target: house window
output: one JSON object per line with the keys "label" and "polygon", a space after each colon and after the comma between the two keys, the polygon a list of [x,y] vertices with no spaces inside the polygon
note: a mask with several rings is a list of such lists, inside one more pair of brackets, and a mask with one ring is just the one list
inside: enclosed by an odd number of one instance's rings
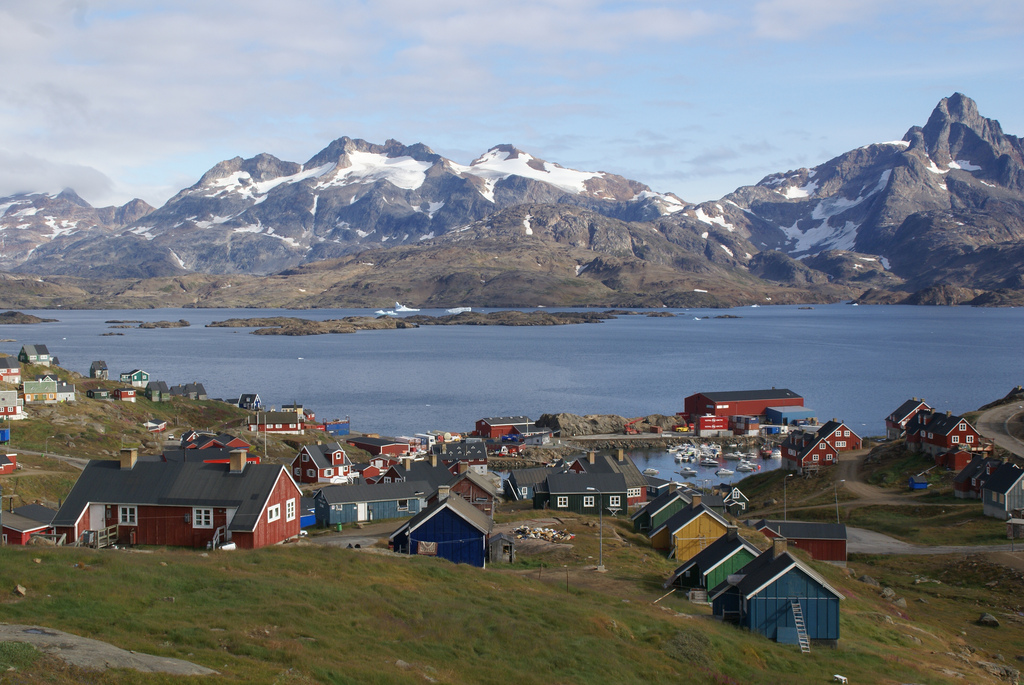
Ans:
{"label": "house window", "polygon": [[619,507],[621,500],[621,496],[617,495],[610,495],[609,498],[609,507]]}
{"label": "house window", "polygon": [[333,469],[327,468],[329,469],[325,469],[325,477],[332,477],[333,475]]}
{"label": "house window", "polygon": [[281,513],[281,509],[280,504],[276,504],[268,507],[267,512],[267,517],[268,523],[273,522],[280,519]]}
{"label": "house window", "polygon": [[302,457],[302,462],[308,462],[309,458],[308,454],[303,454]]}
{"label": "house window", "polygon": [[594,496],[584,496],[583,501],[583,506],[586,508],[590,508],[594,507]]}
{"label": "house window", "polygon": [[296,467],[293,469],[295,477],[301,477],[301,467]]}
{"label": "house window", "polygon": [[293,521],[296,516],[296,500],[292,498],[286,501],[286,521]]}
{"label": "house window", "polygon": [[199,528],[208,529],[213,528],[213,508],[193,508],[192,512],[193,522],[193,528]]}
{"label": "house window", "polygon": [[836,443],[835,445],[837,448],[846,446],[846,441],[836,441]]}
{"label": "house window", "polygon": [[119,506],[119,520],[121,525],[137,525],[137,506]]}
{"label": "house window", "polygon": [[812,462],[818,462],[819,460],[819,455],[815,454],[812,457]]}
{"label": "house window", "polygon": [[528,496],[528,487],[524,486],[520,488],[520,495],[524,497]]}
{"label": "house window", "polygon": [[966,443],[969,444],[973,443],[973,435],[967,435],[966,438]]}
{"label": "house window", "polygon": [[556,506],[560,508],[568,506],[568,496],[558,496],[556,502]]}
{"label": "house window", "polygon": [[399,511],[407,511],[409,507],[409,502],[407,499],[397,500],[397,507]]}
{"label": "house window", "polygon": [[311,478],[316,476],[316,471],[313,469],[307,469],[307,477]]}

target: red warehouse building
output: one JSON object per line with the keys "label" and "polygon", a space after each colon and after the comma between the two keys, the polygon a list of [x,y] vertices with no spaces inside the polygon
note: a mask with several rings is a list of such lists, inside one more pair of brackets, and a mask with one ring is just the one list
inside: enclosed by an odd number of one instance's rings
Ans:
{"label": "red warehouse building", "polygon": [[411,446],[407,443],[393,438],[365,437],[348,437],[347,443],[372,455],[385,455],[402,456],[410,453]]}
{"label": "red warehouse building", "polygon": [[120,461],[94,460],[89,462],[52,522],[55,532],[66,536],[65,544],[73,544],[90,531],[116,530],[115,537],[122,544],[166,545],[200,548],[232,542],[241,548],[254,549],[297,538],[300,531],[299,508],[301,493],[283,465],[246,464],[244,450],[233,451],[231,464],[213,464],[191,461],[138,461],[136,449],[124,449]]}
{"label": "red warehouse building", "polygon": [[498,439],[506,435],[516,434],[523,435],[534,432],[536,429],[532,420],[525,416],[513,416],[509,417],[494,417],[481,419],[476,422],[474,434],[485,438]]}
{"label": "red warehouse building", "polygon": [[789,389],[773,389],[759,390],[695,393],[684,400],[685,411],[691,418],[708,414],[727,417],[733,415],[763,416],[767,407],[804,406],[804,399]]}

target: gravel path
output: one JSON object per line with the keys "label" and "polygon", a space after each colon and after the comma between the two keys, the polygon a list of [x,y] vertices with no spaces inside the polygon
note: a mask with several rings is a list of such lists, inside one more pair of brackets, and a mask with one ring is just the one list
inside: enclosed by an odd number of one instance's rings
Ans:
{"label": "gravel path", "polygon": [[183,660],[167,657],[161,657],[120,649],[108,643],[52,629],[35,626],[12,624],[0,624],[0,641],[28,643],[45,653],[55,656],[72,665],[91,670],[104,670],[108,668],[128,668],[147,673],[166,673],[176,675],[217,675],[217,671]]}
{"label": "gravel path", "polygon": [[[953,546],[925,546],[908,543],[877,532],[847,526],[847,553],[879,554],[884,555],[929,555],[966,554],[996,552],[1010,552],[1011,544],[997,545]],[[1021,550],[1024,545],[1014,545],[1015,556],[1024,554]]]}

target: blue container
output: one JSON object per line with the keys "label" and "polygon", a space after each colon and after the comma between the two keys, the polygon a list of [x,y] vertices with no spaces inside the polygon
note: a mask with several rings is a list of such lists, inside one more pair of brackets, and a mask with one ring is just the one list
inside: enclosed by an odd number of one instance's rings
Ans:
{"label": "blue container", "polygon": [[10,440],[10,429],[0,429],[0,443],[8,443]]}

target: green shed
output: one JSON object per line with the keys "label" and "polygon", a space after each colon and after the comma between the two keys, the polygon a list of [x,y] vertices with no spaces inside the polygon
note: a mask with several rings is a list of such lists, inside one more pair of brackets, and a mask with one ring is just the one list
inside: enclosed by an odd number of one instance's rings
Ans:
{"label": "green shed", "polygon": [[658,527],[674,514],[690,503],[691,499],[684,491],[677,489],[670,492],[663,493],[651,501],[645,506],[632,515],[633,526],[635,532],[647,532]]}
{"label": "green shed", "polygon": [[730,526],[724,535],[675,570],[664,584],[665,589],[672,587],[687,589],[699,588],[704,589],[714,588],[760,555],[760,550],[739,535],[736,526]]}

